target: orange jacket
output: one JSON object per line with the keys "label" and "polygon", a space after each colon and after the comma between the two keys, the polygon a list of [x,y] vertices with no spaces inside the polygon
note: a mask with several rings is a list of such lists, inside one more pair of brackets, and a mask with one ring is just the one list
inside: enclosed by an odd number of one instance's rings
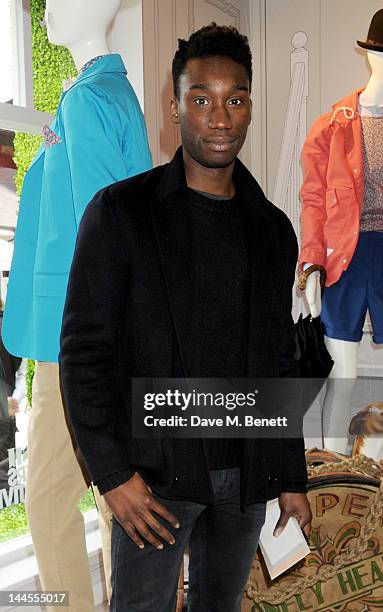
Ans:
{"label": "orange jacket", "polygon": [[315,263],[325,267],[327,274],[326,287],[336,282],[347,268],[353,256],[359,235],[360,217],[364,190],[361,122],[358,110],[358,97],[363,88],[360,88],[333,105],[333,111],[325,114],[318,118],[310,129],[302,151],[302,160],[304,179],[301,190],[302,210],[301,222],[302,232],[302,244],[299,259],[300,270],[304,263]]}

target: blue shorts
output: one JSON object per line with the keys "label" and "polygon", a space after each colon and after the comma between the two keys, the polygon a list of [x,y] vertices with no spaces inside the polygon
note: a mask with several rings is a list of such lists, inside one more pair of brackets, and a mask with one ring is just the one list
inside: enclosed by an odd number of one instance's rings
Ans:
{"label": "blue shorts", "polygon": [[331,338],[357,342],[361,341],[366,313],[368,308],[373,328],[373,341],[378,344],[383,343],[383,232],[361,232],[354,254],[347,270],[343,272],[339,280],[334,284],[323,290],[321,319],[324,324],[326,336]]}

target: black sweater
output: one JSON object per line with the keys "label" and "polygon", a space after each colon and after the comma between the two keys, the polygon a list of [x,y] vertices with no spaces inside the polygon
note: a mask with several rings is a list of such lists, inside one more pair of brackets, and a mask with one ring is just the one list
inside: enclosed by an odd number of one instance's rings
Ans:
{"label": "black sweater", "polygon": [[[191,208],[194,272],[193,337],[194,377],[201,378],[245,377],[247,368],[248,299],[249,272],[247,246],[239,203],[236,198],[226,198],[210,196],[188,189],[187,194]],[[240,441],[236,439],[206,439],[206,447],[208,454],[208,464],[210,469],[219,469],[240,466]]]}

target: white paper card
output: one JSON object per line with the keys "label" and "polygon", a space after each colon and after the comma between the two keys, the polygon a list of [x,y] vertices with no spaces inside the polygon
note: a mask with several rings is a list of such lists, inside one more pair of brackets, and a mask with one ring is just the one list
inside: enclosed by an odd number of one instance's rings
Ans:
{"label": "white paper card", "polygon": [[303,558],[310,552],[309,547],[296,519],[291,516],[281,535],[277,537],[273,536],[273,532],[280,515],[280,511],[278,499],[267,501],[265,522],[261,531],[259,543],[264,560],[269,573],[272,580],[284,572]]}

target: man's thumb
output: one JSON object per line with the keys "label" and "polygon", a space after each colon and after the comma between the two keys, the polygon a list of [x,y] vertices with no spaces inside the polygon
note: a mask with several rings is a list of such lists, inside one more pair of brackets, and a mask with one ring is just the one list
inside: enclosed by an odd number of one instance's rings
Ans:
{"label": "man's thumb", "polygon": [[275,527],[273,534],[277,538],[283,531],[289,519],[289,516],[287,512],[281,511],[281,513],[278,521]]}

